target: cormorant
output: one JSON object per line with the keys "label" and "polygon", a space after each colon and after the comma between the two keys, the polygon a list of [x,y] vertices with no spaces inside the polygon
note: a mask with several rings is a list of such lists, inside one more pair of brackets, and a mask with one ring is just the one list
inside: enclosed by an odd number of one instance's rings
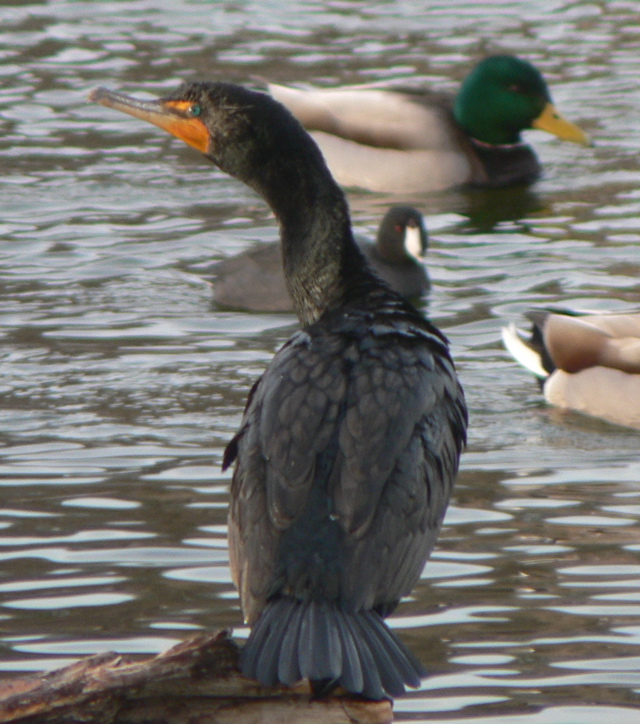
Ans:
{"label": "cormorant", "polygon": [[291,684],[306,677],[315,682],[335,682],[347,690],[375,700],[404,693],[404,685],[419,686],[423,668],[382,620],[415,585],[437,537],[456,475],[468,419],[464,398],[444,334],[370,271],[353,239],[346,199],[331,175],[318,148],[290,113],[270,96],[227,83],[196,82],[185,85],[172,95],[150,103],[98,88],[91,96],[95,101],[154,123],[202,152],[222,170],[246,183],[265,199],[280,222],[284,269],[294,308],[302,326],[277,353],[251,391],[240,428],[225,452],[224,467],[234,464],[229,515],[230,564],[251,633],[240,657],[243,672],[265,684]]}

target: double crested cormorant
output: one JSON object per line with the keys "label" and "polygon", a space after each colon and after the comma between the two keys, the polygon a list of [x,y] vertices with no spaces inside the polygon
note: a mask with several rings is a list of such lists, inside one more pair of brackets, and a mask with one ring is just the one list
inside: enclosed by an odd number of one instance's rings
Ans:
{"label": "double crested cormorant", "polygon": [[292,111],[318,143],[336,180],[345,186],[395,193],[416,193],[440,190],[460,185],[501,186],[532,181],[540,174],[540,166],[532,149],[521,140],[521,131],[533,128],[547,131],[565,140],[588,145],[588,139],[581,129],[561,117],[553,105],[548,88],[540,72],[528,62],[510,55],[495,55],[482,60],[465,79],[456,97],[425,90],[385,89],[369,86],[302,90],[271,84],[268,91]]}
{"label": "double crested cormorant", "polygon": [[245,618],[252,630],[241,656],[242,672],[266,684],[291,684],[306,677],[315,682],[333,682],[373,700],[404,693],[404,685],[419,686],[422,667],[382,620],[412,590],[435,543],[449,499],[465,437],[467,415],[463,394],[443,334],[369,270],[352,236],[346,200],[328,170],[318,148],[287,109],[266,95],[225,83],[189,83],[170,96],[150,103],[98,88],[91,99],[158,125],[202,152],[221,169],[246,183],[265,199],[280,222],[284,268],[290,294],[302,326],[278,352],[251,391],[240,428],[225,452],[224,467],[235,462],[229,513],[230,562]]}
{"label": "double crested cormorant", "polygon": [[[214,285],[213,297],[218,304],[239,309],[262,312],[288,312],[293,310],[293,304],[287,289],[282,266],[282,256],[279,242],[256,245],[240,253],[217,262],[207,268],[206,273],[212,277]],[[380,225],[375,244],[356,236],[358,244],[376,273],[394,289],[408,299],[417,298],[429,291],[429,278],[422,260],[429,244],[422,214],[411,206],[395,205],[388,210]]]}
{"label": "double crested cormorant", "polygon": [[640,313],[611,313],[581,314],[564,310],[536,310],[527,315],[534,324],[530,340],[512,325],[502,330],[504,344],[517,361],[534,373],[541,381],[545,398],[550,404],[600,418],[616,424],[640,429]]}

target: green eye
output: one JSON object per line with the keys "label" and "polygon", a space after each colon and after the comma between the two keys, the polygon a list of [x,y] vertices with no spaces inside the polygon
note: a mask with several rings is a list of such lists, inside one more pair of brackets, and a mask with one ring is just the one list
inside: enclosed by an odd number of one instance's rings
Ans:
{"label": "green eye", "polygon": [[198,117],[202,112],[202,107],[198,104],[194,104],[189,108],[189,112],[192,117]]}

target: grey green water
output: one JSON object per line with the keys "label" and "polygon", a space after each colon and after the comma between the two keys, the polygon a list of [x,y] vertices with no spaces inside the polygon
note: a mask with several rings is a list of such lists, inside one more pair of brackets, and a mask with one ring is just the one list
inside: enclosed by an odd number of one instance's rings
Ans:
{"label": "grey green water", "polygon": [[[97,85],[158,95],[195,76],[249,83],[256,78],[327,85],[380,81],[453,89],[474,61],[489,52],[517,52],[537,64],[549,80],[558,107],[595,137],[594,149],[571,147],[535,131],[528,134],[545,166],[545,176],[530,189],[444,193],[410,199],[426,214],[432,242],[428,260],[433,286],[428,312],[449,335],[471,407],[470,441],[442,537],[417,589],[392,621],[432,672],[421,689],[395,704],[396,717],[406,721],[538,724],[632,723],[640,719],[640,435],[544,406],[534,381],[514,365],[500,346],[500,327],[534,305],[557,304],[601,310],[635,309],[640,298],[640,26],[637,2],[503,1],[483,2],[253,2],[50,1],[0,4],[0,676],[55,667],[104,649],[151,655],[197,630],[233,625],[243,635],[236,594],[230,582],[225,528],[228,475],[220,472],[221,453],[239,423],[246,393],[296,323],[291,316],[243,314],[215,308],[209,287],[193,269],[277,235],[273,218],[252,192],[206,164],[198,154],[143,123],[86,102],[86,92]],[[392,196],[349,193],[356,230],[372,234]]]}

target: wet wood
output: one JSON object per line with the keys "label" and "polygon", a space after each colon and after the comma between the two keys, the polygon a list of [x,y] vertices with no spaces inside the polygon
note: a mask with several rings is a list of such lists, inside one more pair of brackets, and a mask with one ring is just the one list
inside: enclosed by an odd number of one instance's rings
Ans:
{"label": "wet wood", "polygon": [[46,674],[0,681],[0,724],[282,724],[385,724],[393,720],[391,702],[368,702],[344,695],[314,701],[305,682],[294,688],[278,687],[268,688],[244,678],[237,669],[238,649],[227,631],[192,638],[153,658],[144,660],[107,653],[86,658],[72,665]]}

